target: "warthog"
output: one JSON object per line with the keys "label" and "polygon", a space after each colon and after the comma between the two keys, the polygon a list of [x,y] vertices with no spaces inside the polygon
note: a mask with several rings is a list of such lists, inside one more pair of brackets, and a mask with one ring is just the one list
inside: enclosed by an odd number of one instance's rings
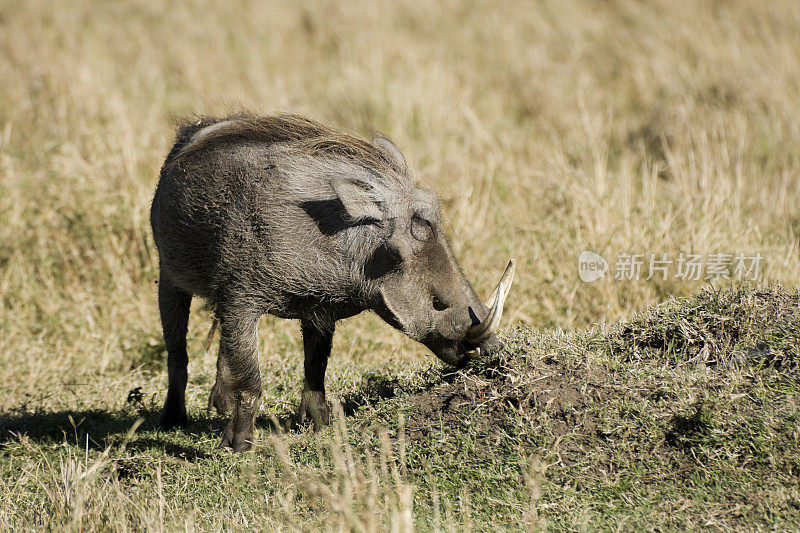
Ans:
{"label": "warthog", "polygon": [[151,222],[160,262],[158,301],[168,357],[168,391],[160,422],[163,429],[186,424],[185,391],[187,380],[186,331],[192,295],[198,295],[212,303],[221,332],[216,381],[208,403],[222,413],[233,412],[220,443],[237,451],[251,449],[262,386],[258,363],[257,321],[263,313],[301,320],[305,359],[305,380],[299,412],[301,422],[310,419],[316,428],[330,420],[323,382],[336,321],[370,309],[391,325],[429,348],[446,363],[460,366],[479,350],[494,350],[500,346],[495,334],[513,275],[513,260],[486,306],[478,297],[461,271],[443,234],[439,203],[433,192],[414,186],[402,154],[389,139],[381,136],[369,141],[295,115],[265,116],[240,115],[221,119],[205,118],[179,128],[175,143],[162,168],[151,210]]}

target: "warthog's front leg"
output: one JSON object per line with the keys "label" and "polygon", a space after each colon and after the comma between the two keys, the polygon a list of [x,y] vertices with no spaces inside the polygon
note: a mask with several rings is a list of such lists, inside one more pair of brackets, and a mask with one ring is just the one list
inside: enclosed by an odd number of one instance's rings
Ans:
{"label": "warthog's front leg", "polygon": [[330,423],[330,413],[325,396],[324,381],[328,358],[330,354],[334,325],[324,328],[304,318],[301,322],[305,355],[304,368],[305,374],[304,387],[299,412],[299,420],[302,425],[310,417],[315,430]]}
{"label": "warthog's front leg", "polygon": [[221,411],[232,410],[232,417],[224,432],[220,447],[228,446],[238,452],[250,450],[254,443],[254,424],[262,391],[262,385],[258,362],[258,343],[257,330],[258,314],[248,311],[228,311],[217,312],[220,320],[220,345],[216,383],[212,392],[211,402]]}

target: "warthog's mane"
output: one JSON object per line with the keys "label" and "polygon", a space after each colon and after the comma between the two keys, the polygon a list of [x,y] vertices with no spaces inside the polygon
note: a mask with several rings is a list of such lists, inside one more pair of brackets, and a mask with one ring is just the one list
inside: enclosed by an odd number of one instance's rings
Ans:
{"label": "warthog's mane", "polygon": [[372,143],[352,133],[327,126],[308,118],[293,114],[279,114],[267,116],[259,116],[251,114],[239,114],[223,118],[203,117],[179,125],[176,144],[166,162],[167,167],[176,165],[207,149],[228,143],[243,142],[259,142],[267,144],[288,143],[299,152],[314,156],[331,156],[340,157],[370,169],[381,171],[392,171],[401,175],[405,174],[405,169],[398,166],[397,162]]}

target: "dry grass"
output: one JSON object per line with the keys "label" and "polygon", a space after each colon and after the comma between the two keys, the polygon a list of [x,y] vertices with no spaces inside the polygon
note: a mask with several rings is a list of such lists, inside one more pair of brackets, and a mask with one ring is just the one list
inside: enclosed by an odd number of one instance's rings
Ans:
{"label": "dry grass", "polygon": [[[517,257],[518,278],[507,306],[508,320],[536,328],[575,327],[616,319],[672,295],[687,295],[704,283],[667,280],[581,283],[576,268],[579,251],[590,248],[611,259],[620,253],[738,252],[763,255],[761,281],[800,286],[800,113],[800,6],[795,2],[681,1],[413,2],[95,2],[0,1],[0,389],[5,430],[32,412],[64,424],[67,413],[112,412],[121,432],[136,419],[124,417],[128,390],[140,385],[146,406],[161,403],[166,385],[154,282],[158,270],[147,215],[157,173],[172,140],[174,117],[195,113],[222,114],[242,106],[261,112],[300,112],[349,130],[381,130],[397,141],[421,179],[441,196],[456,255],[478,289],[487,291],[508,257]],[[370,315],[354,319],[337,334],[329,377],[335,391],[356,391],[366,371],[428,368],[431,356]],[[4,479],[0,494],[14,499],[25,493],[26,483],[39,483],[50,500],[43,508],[75,509],[75,482],[94,495],[106,485],[90,471],[97,454],[86,462],[72,452],[20,437],[7,472],[27,472],[27,482]],[[294,408],[302,375],[298,325],[266,317],[262,324],[262,368],[267,384],[266,410],[280,414]],[[190,322],[190,410],[203,407],[214,372],[214,354],[200,355],[208,317],[200,308]],[[136,521],[129,521],[148,498],[124,496],[107,510],[130,527],[161,528],[159,516],[148,506]],[[96,504],[93,519],[65,511],[64,520],[37,522],[98,528],[114,519]],[[179,528],[192,505],[166,501],[167,523]],[[0,511],[0,525],[16,524],[28,512],[17,506]],[[231,506],[223,516],[248,516]],[[223,527],[224,518],[204,525]]]}

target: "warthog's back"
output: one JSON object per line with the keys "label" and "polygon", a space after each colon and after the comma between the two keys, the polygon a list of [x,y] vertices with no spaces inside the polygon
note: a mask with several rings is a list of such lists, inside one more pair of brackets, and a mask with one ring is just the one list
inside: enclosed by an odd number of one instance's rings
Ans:
{"label": "warthog's back", "polygon": [[203,122],[182,128],[175,145],[163,167],[151,210],[151,221],[162,270],[183,290],[217,301],[220,289],[257,294],[266,308],[278,314],[289,315],[290,299],[304,298],[335,300],[338,294],[347,292],[350,276],[347,239],[350,234],[329,182],[331,175],[364,173],[363,162],[386,165],[375,150],[336,136],[315,123],[293,117],[256,119],[247,117]]}

